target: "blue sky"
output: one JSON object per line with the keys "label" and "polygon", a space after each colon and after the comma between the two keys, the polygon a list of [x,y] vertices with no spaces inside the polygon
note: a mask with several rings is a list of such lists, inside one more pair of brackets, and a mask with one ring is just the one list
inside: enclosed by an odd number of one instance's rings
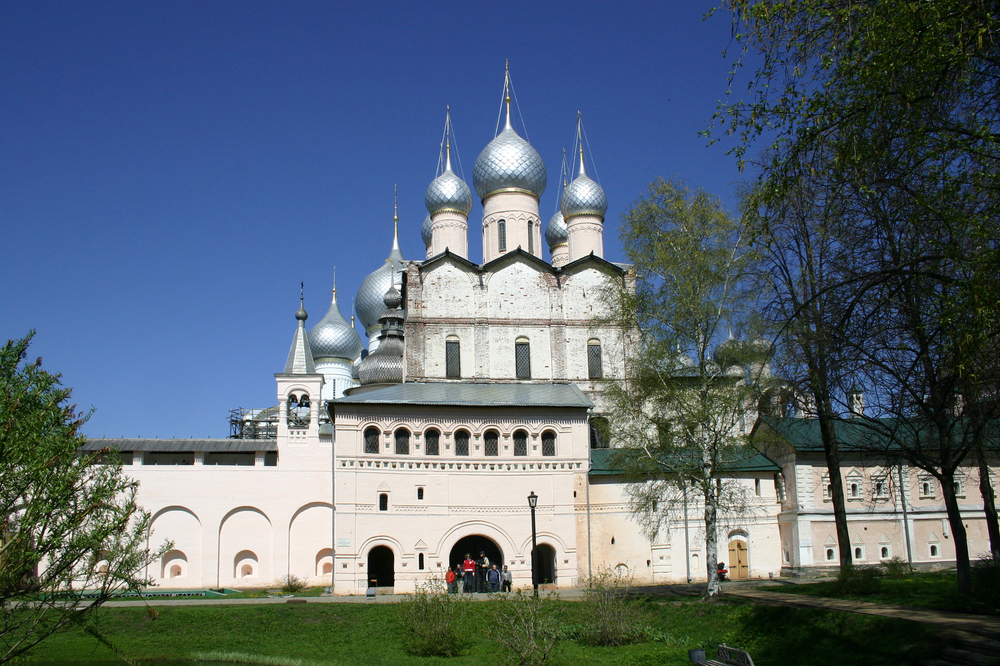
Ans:
{"label": "blue sky", "polygon": [[[228,409],[275,404],[274,373],[281,371],[294,331],[300,280],[304,282],[310,326],[324,316],[335,266],[344,315],[363,278],[383,262],[391,243],[394,184],[398,186],[401,245],[406,259],[422,259],[423,194],[435,174],[446,104],[450,106],[466,182],[479,151],[494,137],[506,58],[529,139],[548,165],[549,185],[539,205],[544,221],[555,211],[561,150],[573,148],[576,113],[581,110],[598,177],[609,199],[605,238],[606,258],[623,260],[617,229],[621,215],[654,178],[677,175],[720,196],[731,206],[739,175],[726,143],[710,146],[700,135],[727,90],[729,16],[702,18],[712,5],[696,2],[614,3],[502,3],[22,2],[0,1],[0,334],[4,340],[38,330],[31,352],[73,388],[77,406],[96,410],[84,433],[94,436],[226,437]],[[470,259],[482,261],[478,200],[470,218]]]}

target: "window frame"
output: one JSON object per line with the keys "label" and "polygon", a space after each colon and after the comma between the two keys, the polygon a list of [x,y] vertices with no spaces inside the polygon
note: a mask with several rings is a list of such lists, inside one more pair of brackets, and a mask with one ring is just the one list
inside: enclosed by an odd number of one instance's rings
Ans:
{"label": "window frame", "polygon": [[501,219],[497,221],[497,246],[499,252],[507,252],[506,224],[505,219]]}
{"label": "window frame", "polygon": [[457,336],[450,336],[446,339],[445,354],[445,377],[451,379],[461,379],[461,350],[460,341]]}
{"label": "window frame", "polygon": [[[393,434],[394,444],[394,451],[395,455],[409,455],[410,451],[410,441],[413,434],[406,428],[402,427],[395,430]],[[405,450],[401,450],[401,434],[405,432]]]}
{"label": "window frame", "polygon": [[[499,456],[499,448],[500,434],[498,430],[494,429],[488,429],[483,436],[483,451],[485,456],[494,457]],[[491,436],[495,437],[491,443]]]}
{"label": "window frame", "polygon": [[[380,453],[382,433],[381,429],[373,426],[365,429],[363,433],[363,451],[365,455],[371,455]],[[374,440],[369,440],[368,435],[374,432]],[[370,444],[374,443],[374,451],[370,445]]]}
{"label": "window frame", "polygon": [[[460,429],[454,432],[455,454],[456,456],[469,457],[469,445],[471,438],[471,434],[468,430]],[[460,450],[459,445],[459,440],[464,438],[464,445],[463,443],[464,450]]]}
{"label": "window frame", "polygon": [[515,378],[521,380],[531,379],[531,361],[530,340],[525,337],[520,337],[515,340]]}

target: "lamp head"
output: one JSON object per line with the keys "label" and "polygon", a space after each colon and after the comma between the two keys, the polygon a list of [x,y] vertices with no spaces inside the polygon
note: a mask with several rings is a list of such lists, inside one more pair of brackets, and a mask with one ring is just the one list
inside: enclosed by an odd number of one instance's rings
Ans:
{"label": "lamp head", "polygon": [[529,507],[533,509],[537,507],[538,497],[532,490],[528,497]]}

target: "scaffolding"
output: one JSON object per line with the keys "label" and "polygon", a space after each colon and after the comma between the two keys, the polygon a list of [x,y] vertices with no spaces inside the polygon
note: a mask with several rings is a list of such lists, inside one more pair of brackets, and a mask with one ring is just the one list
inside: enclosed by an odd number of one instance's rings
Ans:
{"label": "scaffolding", "polygon": [[265,409],[248,409],[238,408],[230,410],[230,439],[276,439],[278,419],[278,406]]}

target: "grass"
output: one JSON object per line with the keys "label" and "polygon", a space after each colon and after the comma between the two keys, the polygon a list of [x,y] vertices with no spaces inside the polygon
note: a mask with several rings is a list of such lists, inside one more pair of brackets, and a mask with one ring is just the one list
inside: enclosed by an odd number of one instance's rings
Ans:
{"label": "grass", "polygon": [[[219,662],[314,666],[349,666],[357,664],[394,666],[487,665],[501,663],[501,654],[492,636],[505,628],[488,625],[486,603],[471,603],[463,621],[474,642],[463,655],[448,659],[409,656],[401,647],[400,608],[394,604],[304,604],[289,605],[193,606],[160,606],[157,620],[143,608],[108,608],[100,610],[98,628],[126,655],[141,659],[143,663],[188,663],[196,659]],[[564,634],[549,663],[555,666],[587,665],[664,666],[689,664],[687,649],[697,647],[711,649],[722,642],[749,650],[758,665],[793,663],[802,666],[863,664],[869,666],[912,664],[935,653],[942,645],[931,629],[912,622],[817,609],[800,609],[725,602],[674,601],[665,603],[638,602],[656,640],[618,648],[590,648],[573,639],[588,618],[586,605],[575,602],[554,602],[566,604]],[[52,637],[21,663],[44,664],[111,664],[114,658],[109,650],[76,628]]]}
{"label": "grass", "polygon": [[814,583],[785,585],[778,588],[771,586],[762,587],[761,589],[814,596],[859,600],[913,607],[967,613],[991,615],[1000,615],[1000,609],[982,600],[959,593],[956,580],[956,573],[952,572],[916,573],[900,579],[882,578],[880,585],[880,591],[871,595],[844,595],[839,588],[838,581],[829,581]]}

